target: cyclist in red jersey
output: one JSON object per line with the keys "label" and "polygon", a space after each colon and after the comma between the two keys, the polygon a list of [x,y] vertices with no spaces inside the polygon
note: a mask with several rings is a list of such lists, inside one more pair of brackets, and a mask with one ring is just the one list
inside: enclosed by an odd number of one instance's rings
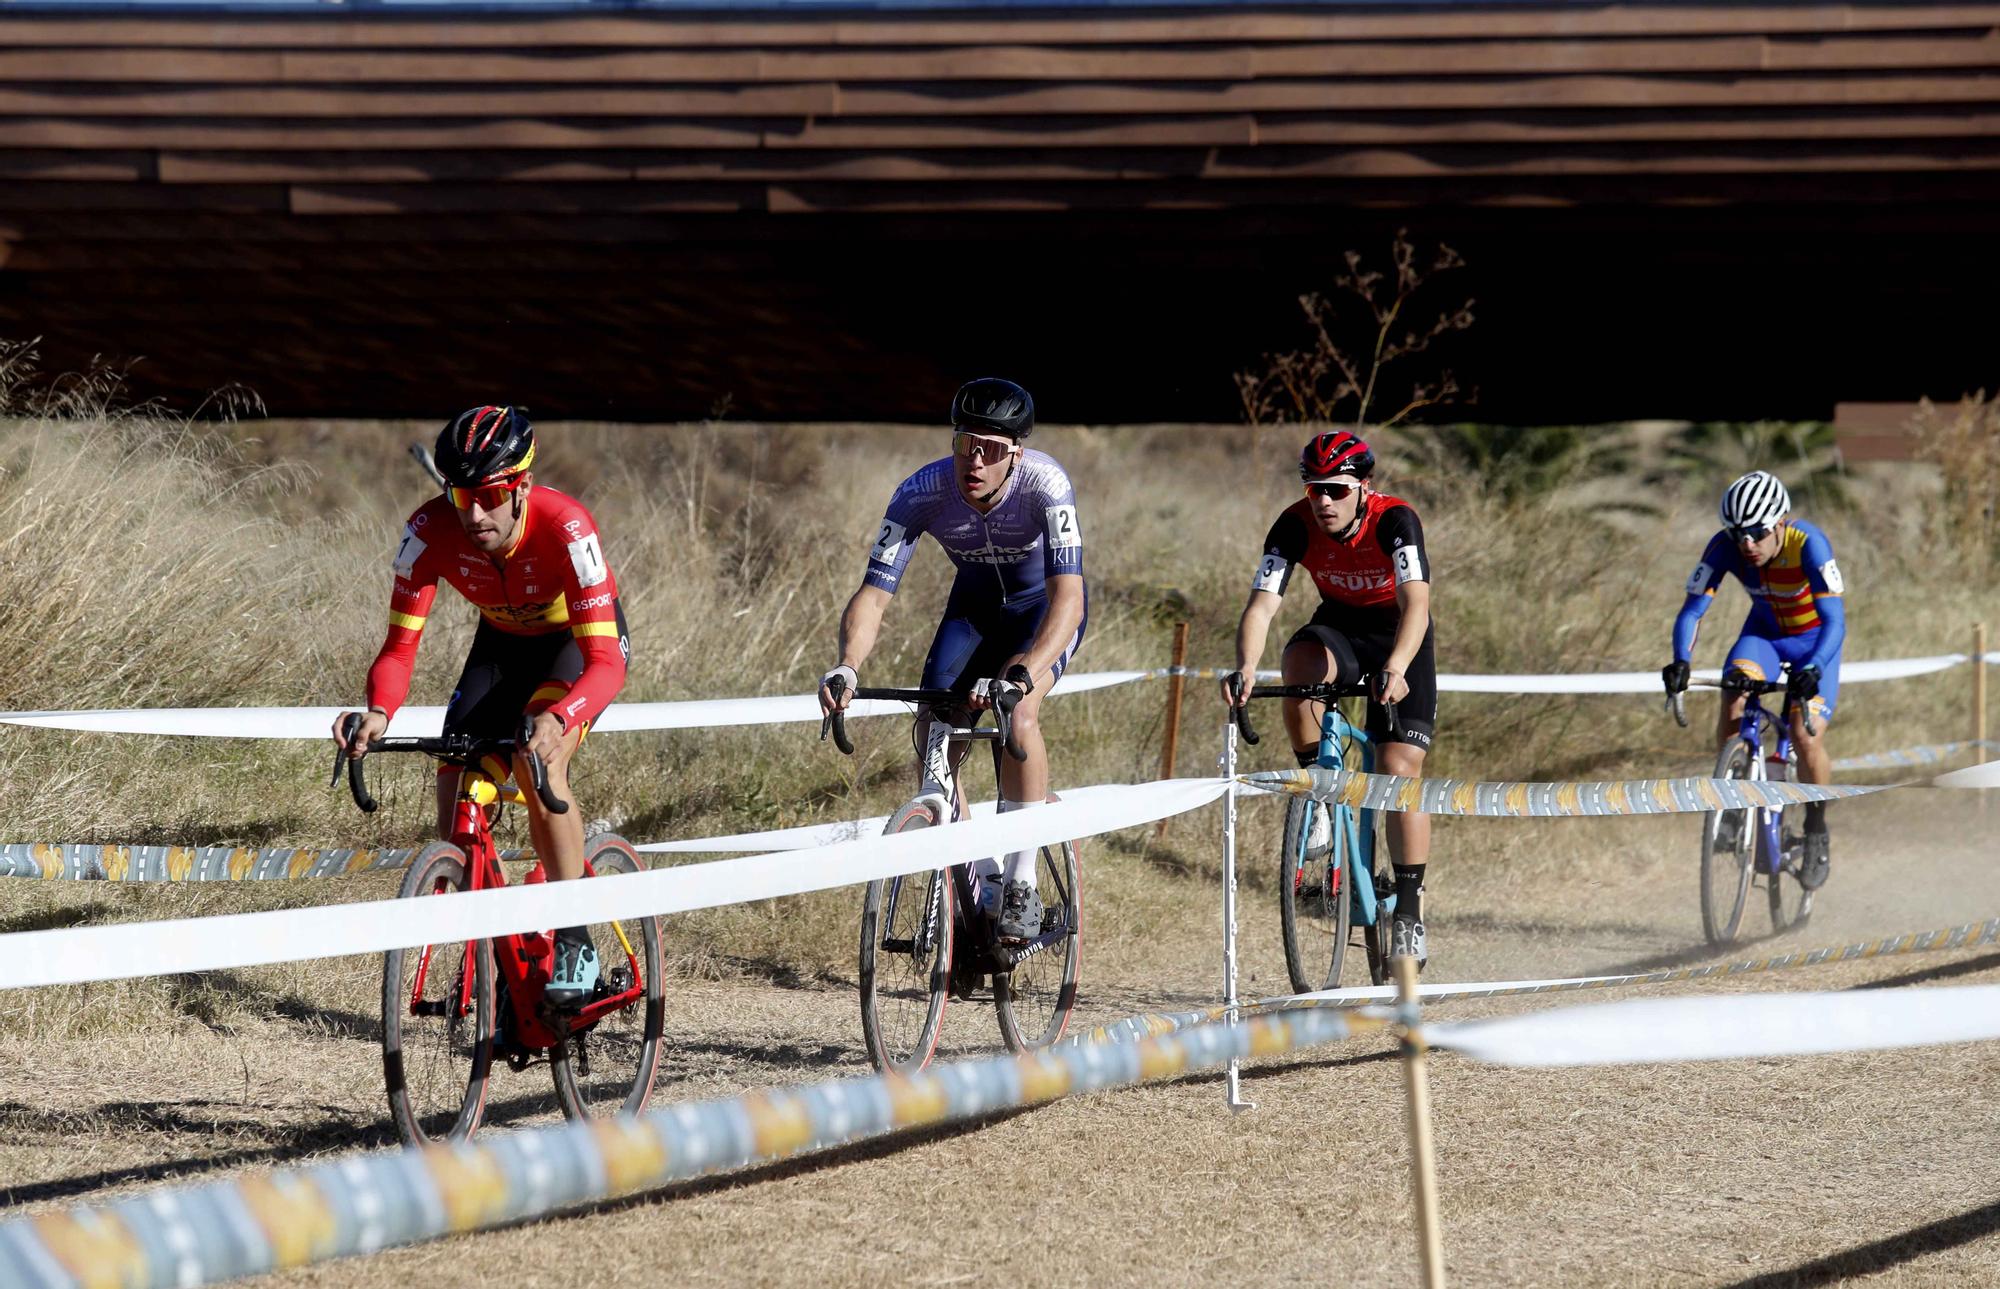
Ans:
{"label": "cyclist in red jersey", "polygon": [[[342,714],[333,733],[352,756],[383,733],[408,692],[418,646],[440,579],[477,607],[481,620],[444,722],[444,732],[488,739],[516,734],[524,714],[533,718],[530,746],[544,764],[555,795],[569,800],[568,764],[590,725],[614,698],[624,683],[629,643],[615,584],[591,513],[573,498],[533,482],[534,436],[526,416],[514,408],[484,406],[464,412],[440,433],[434,456],[448,489],[411,514],[396,554],[387,637],[367,676],[367,710],[350,740],[341,740]],[[581,812],[551,815],[532,792],[525,796],[531,839],[550,881],[583,876],[584,836]],[[557,930],[555,971],[544,997],[555,1007],[580,1006],[597,981],[597,956],[584,926]],[[439,836],[449,838],[459,785],[457,771],[442,767],[437,788]],[[526,762],[516,759],[515,780],[528,783]]]}
{"label": "cyclist in red jersey", "polygon": [[[1437,700],[1434,641],[1430,609],[1430,574],[1420,519],[1407,503],[1368,487],[1376,462],[1367,444],[1351,433],[1336,431],[1315,436],[1302,451],[1300,468],[1307,496],[1284,511],[1270,530],[1238,632],[1235,676],[1246,697],[1294,567],[1305,567],[1322,597],[1314,617],[1290,638],[1282,658],[1285,684],[1349,683],[1372,673],[1377,685],[1368,705],[1367,731],[1379,750],[1378,768],[1393,775],[1419,776],[1434,735]],[[1428,952],[1420,902],[1430,839],[1429,817],[1421,812],[1393,812],[1388,833],[1397,886],[1390,952],[1424,961]],[[1285,724],[1300,766],[1315,764],[1319,739],[1319,705],[1305,700],[1285,700]],[[1397,704],[1400,734],[1390,728],[1383,703]],[[1224,702],[1242,702],[1232,696],[1231,677],[1223,678]],[[1327,814],[1318,811],[1315,838]]]}

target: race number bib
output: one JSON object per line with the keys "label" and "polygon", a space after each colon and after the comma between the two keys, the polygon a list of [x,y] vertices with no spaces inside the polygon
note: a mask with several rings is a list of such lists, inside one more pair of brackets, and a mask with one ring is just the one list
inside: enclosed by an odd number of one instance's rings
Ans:
{"label": "race number bib", "polygon": [[1835,595],[1844,595],[1844,582],[1836,563],[1832,558],[1821,565],[1819,570],[1829,593]]}
{"label": "race number bib", "polygon": [[1059,505],[1046,508],[1046,517],[1049,545],[1056,549],[1078,549],[1082,543],[1075,507],[1071,505]]}
{"label": "race number bib", "polygon": [[416,565],[428,545],[407,527],[394,557],[393,568],[396,576],[406,578],[412,576]]}
{"label": "race number bib", "polygon": [[899,560],[907,537],[907,528],[885,517],[882,521],[877,538],[870,552],[869,561],[893,565]]}
{"label": "race number bib", "polygon": [[580,589],[603,583],[609,576],[601,551],[597,535],[591,534],[566,545]]}
{"label": "race number bib", "polygon": [[1422,582],[1427,580],[1420,551],[1416,546],[1398,546],[1394,552],[1395,580],[1398,585],[1413,582]]}
{"label": "race number bib", "polygon": [[1714,577],[1714,570],[1704,561],[1697,564],[1686,585],[1686,593],[1690,595],[1698,595],[1706,593]]}
{"label": "race number bib", "polygon": [[1283,595],[1292,565],[1277,553],[1266,553],[1259,564],[1253,582],[1253,591],[1263,591]]}

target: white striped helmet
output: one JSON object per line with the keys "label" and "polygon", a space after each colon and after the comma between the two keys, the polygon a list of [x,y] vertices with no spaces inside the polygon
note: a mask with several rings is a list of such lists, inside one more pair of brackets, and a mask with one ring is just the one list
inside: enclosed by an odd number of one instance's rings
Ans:
{"label": "white striped helmet", "polygon": [[1767,528],[1773,526],[1791,510],[1791,500],[1785,486],[1770,472],[1758,470],[1745,474],[1733,482],[1724,492],[1719,508],[1720,519],[1726,528]]}

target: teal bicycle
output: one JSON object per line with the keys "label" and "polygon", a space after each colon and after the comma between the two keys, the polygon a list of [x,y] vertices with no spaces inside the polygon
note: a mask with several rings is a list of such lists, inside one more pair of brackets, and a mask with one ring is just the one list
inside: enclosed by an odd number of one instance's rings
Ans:
{"label": "teal bicycle", "polygon": [[[1371,812],[1301,796],[1289,798],[1282,841],[1279,880],[1280,914],[1288,972],[1295,992],[1341,988],[1343,968],[1356,928],[1365,954],[1367,984],[1389,984],[1390,923],[1395,903],[1393,872],[1384,847],[1378,847]],[[1317,765],[1372,772],[1375,748],[1366,731],[1347,720],[1338,700],[1369,695],[1373,678],[1363,677],[1350,684],[1325,683],[1253,687],[1251,698],[1297,698],[1324,702]],[[1259,741],[1242,706],[1232,708],[1243,740],[1254,745]],[[1391,729],[1399,731],[1394,704],[1385,707]]]}

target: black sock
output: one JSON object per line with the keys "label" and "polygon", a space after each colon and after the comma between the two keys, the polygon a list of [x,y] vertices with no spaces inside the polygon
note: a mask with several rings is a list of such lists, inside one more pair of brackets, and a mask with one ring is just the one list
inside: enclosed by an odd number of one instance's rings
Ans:
{"label": "black sock", "polygon": [[571,926],[557,929],[554,934],[557,941],[566,941],[573,944],[590,945],[591,941],[587,927],[581,926]]}
{"label": "black sock", "polygon": [[1318,763],[1318,751],[1315,747],[1311,749],[1303,750],[1294,749],[1298,765],[1302,768],[1310,768]]}
{"label": "black sock", "polygon": [[1394,867],[1396,906],[1396,916],[1421,921],[1421,896],[1425,865],[1399,866]]}
{"label": "black sock", "polygon": [[1826,802],[1820,801],[1806,803],[1805,832],[1823,834],[1827,832],[1825,818]]}

